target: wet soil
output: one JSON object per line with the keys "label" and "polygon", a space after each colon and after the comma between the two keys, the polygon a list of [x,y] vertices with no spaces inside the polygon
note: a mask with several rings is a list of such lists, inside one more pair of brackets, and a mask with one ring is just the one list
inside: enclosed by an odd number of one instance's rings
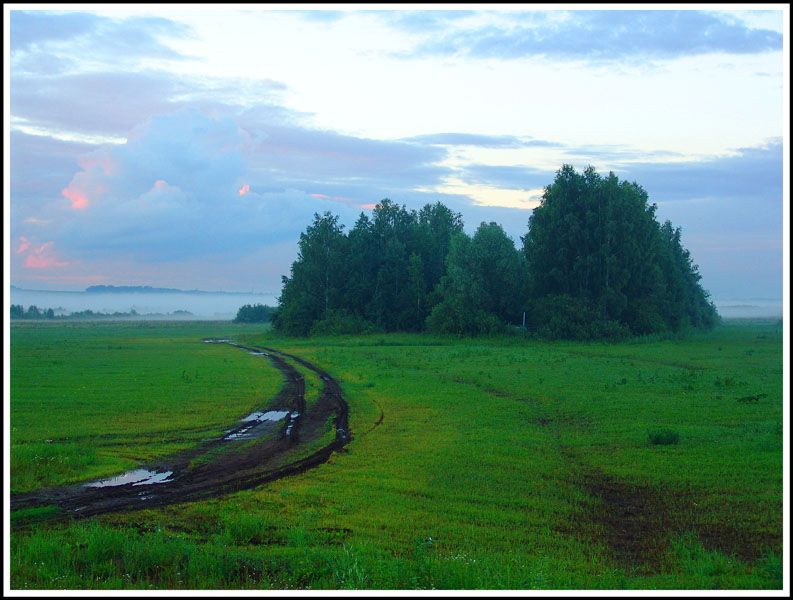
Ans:
{"label": "wet soil", "polygon": [[[197,446],[108,479],[43,489],[11,496],[11,511],[47,506],[57,506],[61,511],[36,520],[60,520],[99,514],[112,511],[147,508],[211,497],[252,487],[290,475],[301,473],[326,461],[334,451],[341,450],[351,439],[348,423],[348,407],[342,396],[339,383],[329,374],[301,358],[268,348],[243,346],[226,339],[208,338],[204,342],[226,344],[268,360],[283,373],[284,383],[275,397],[255,412],[236,423],[220,437],[203,442]],[[332,416],[336,429],[335,440],[300,460],[289,461],[289,451],[320,436],[327,421]],[[323,382],[317,401],[307,410],[304,398],[305,383],[301,374],[288,362],[288,358],[317,373]]]}
{"label": "wet soil", "polygon": [[570,485],[584,492],[587,499],[576,506],[574,518],[567,523],[556,525],[558,531],[589,543],[594,542],[602,545],[617,566],[629,572],[648,575],[662,573],[667,569],[673,542],[683,536],[692,535],[706,550],[737,558],[747,564],[755,564],[772,551],[781,557],[782,547],[782,530],[769,526],[769,518],[746,505],[737,513],[744,516],[736,521],[735,498],[717,496],[713,491],[681,482],[676,487],[665,487],[618,477],[589,464],[572,449],[564,445],[559,419],[540,416],[529,421],[553,429],[558,437],[559,450],[570,462],[574,476]]}

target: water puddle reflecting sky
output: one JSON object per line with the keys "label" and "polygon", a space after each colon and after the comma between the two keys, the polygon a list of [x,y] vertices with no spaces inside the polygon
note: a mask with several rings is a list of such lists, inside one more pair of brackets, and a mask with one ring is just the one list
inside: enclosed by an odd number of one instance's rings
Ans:
{"label": "water puddle reflecting sky", "polygon": [[171,471],[161,472],[157,472],[146,469],[137,469],[127,472],[115,477],[85,484],[85,487],[109,487],[120,486],[130,484],[134,486],[164,483],[172,480],[168,478],[174,473]]}
{"label": "water puddle reflecting sky", "polygon": [[254,412],[240,420],[251,424],[250,425],[227,435],[224,439],[229,440],[242,439],[247,440],[256,438],[271,430],[273,424],[283,420],[291,413],[286,410],[274,410],[263,412]]}

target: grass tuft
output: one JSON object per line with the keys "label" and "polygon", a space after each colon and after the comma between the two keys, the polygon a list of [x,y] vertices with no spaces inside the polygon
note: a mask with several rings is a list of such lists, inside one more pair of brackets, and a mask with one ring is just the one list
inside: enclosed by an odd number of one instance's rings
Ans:
{"label": "grass tuft", "polygon": [[670,429],[660,429],[656,430],[648,431],[649,442],[654,445],[675,445],[679,443],[679,433]]}

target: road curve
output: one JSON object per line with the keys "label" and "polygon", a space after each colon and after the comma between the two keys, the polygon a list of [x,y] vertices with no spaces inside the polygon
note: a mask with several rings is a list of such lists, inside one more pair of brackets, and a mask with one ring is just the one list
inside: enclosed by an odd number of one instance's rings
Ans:
{"label": "road curve", "polygon": [[[326,462],[333,452],[339,450],[352,439],[348,424],[348,406],[343,398],[339,382],[330,375],[302,358],[269,348],[244,346],[223,338],[206,338],[204,342],[225,344],[267,359],[284,374],[284,382],[278,393],[259,410],[226,431],[223,436],[205,442],[194,448],[147,464],[114,478],[43,489],[11,496],[11,511],[47,506],[57,506],[60,510],[45,517],[33,518],[20,523],[77,518],[120,510],[148,508],[212,497],[239,490],[252,488],[267,482],[303,472]],[[332,415],[336,430],[334,440],[301,459],[288,461],[289,450],[318,438],[323,432],[322,427]],[[323,383],[317,400],[307,411],[304,398],[305,383],[301,374],[285,359],[291,359],[318,374]]]}

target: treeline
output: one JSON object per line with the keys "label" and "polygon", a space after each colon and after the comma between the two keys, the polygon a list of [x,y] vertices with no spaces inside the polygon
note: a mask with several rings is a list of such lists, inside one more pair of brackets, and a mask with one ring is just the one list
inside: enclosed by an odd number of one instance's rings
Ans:
{"label": "treeline", "polygon": [[464,233],[462,217],[439,202],[414,212],[385,199],[374,208],[371,218],[363,213],[347,234],[337,215],[314,215],[314,221],[300,237],[298,258],[285,278],[273,323],[279,331],[292,335],[378,331],[424,331],[473,335],[502,332],[525,323],[527,329],[543,337],[587,339],[636,335],[712,327],[718,320],[716,309],[699,283],[701,277],[687,250],[681,245],[681,229],[655,220],[655,208],[640,185],[619,180],[612,172],[604,179],[591,167],[580,174],[567,164],[558,171],[554,182],[545,188],[540,206],[533,211],[519,250],[498,223],[481,223],[472,237]]}
{"label": "treeline", "polygon": [[103,285],[94,285],[85,289],[85,293],[186,293],[181,290],[172,288],[156,288],[149,286],[125,286]]}
{"label": "treeline", "polygon": [[105,319],[163,317],[168,316],[184,318],[194,316],[191,312],[184,310],[177,310],[164,316],[162,313],[154,313],[140,314],[132,308],[129,312],[117,312],[109,313],[95,312],[89,309],[85,310],[72,312],[68,314],[56,314],[54,309],[50,308],[44,309],[40,309],[34,305],[29,306],[26,311],[23,305],[13,304],[10,307],[10,318],[13,320],[19,319],[34,320],[57,320],[80,319]]}

